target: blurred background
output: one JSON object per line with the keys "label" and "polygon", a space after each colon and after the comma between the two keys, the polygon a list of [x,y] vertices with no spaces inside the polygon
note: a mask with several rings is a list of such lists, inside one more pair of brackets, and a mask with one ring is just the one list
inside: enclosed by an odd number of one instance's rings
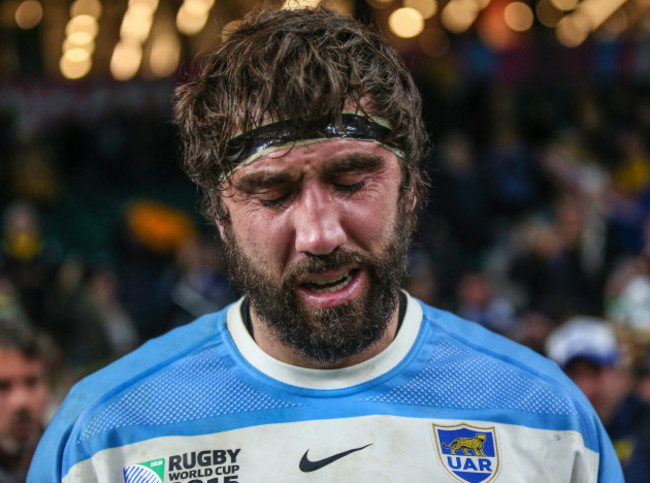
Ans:
{"label": "blurred background", "polygon": [[[407,290],[428,303],[454,311],[545,354],[555,354],[548,337],[569,322],[586,318],[614,334],[614,345],[559,335],[551,340],[571,341],[557,362],[568,371],[573,360],[586,360],[591,377],[584,387],[617,444],[619,455],[628,465],[639,452],[639,427],[650,428],[646,405],[650,397],[650,0],[332,0],[328,5],[376,25],[399,50],[423,93],[425,118],[434,148],[425,163],[433,185],[411,255]],[[197,191],[180,171],[177,132],[171,121],[172,89],[192,74],[194,62],[220,42],[241,17],[259,2],[252,0],[25,0],[4,0],[0,2],[0,321],[34,325],[51,340],[54,407],[71,383],[154,336],[223,306],[238,296],[224,274],[214,229],[197,215]],[[583,366],[575,381],[585,381]]]}

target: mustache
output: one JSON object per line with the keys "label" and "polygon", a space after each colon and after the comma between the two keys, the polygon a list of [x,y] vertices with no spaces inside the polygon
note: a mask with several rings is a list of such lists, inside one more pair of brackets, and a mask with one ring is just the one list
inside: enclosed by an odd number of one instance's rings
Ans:
{"label": "mustache", "polygon": [[25,409],[18,411],[12,415],[11,420],[12,424],[32,423],[36,421],[31,411]]}
{"label": "mustache", "polygon": [[311,255],[307,258],[300,260],[286,269],[282,276],[281,285],[285,287],[296,285],[300,279],[307,275],[318,274],[337,269],[345,266],[354,265],[360,267],[373,269],[382,263],[380,258],[366,252],[337,249],[333,252],[325,255]]}

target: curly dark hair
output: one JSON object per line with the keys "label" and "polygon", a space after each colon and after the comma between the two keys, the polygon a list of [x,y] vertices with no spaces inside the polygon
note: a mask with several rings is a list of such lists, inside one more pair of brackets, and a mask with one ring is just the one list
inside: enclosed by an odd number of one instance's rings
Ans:
{"label": "curly dark hair", "polygon": [[424,199],[425,182],[420,167],[427,145],[427,137],[421,117],[421,97],[407,69],[393,48],[372,29],[350,17],[325,8],[312,9],[274,10],[264,9],[250,13],[214,52],[206,58],[196,77],[176,90],[175,116],[184,148],[184,165],[186,173],[203,191],[202,212],[210,220],[228,221],[228,214],[221,201],[221,192],[227,187],[228,175],[236,163],[226,155],[227,144],[236,132],[247,132],[260,126],[263,120],[291,120],[297,130],[308,121],[325,117],[339,123],[342,109],[353,105],[357,111],[387,120],[393,128],[388,142],[404,152],[402,190],[413,190],[420,205]]}

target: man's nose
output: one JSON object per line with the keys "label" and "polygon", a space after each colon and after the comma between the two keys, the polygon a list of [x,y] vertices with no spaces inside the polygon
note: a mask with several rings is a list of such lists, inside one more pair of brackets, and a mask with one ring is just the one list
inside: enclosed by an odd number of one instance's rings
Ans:
{"label": "man's nose", "polygon": [[13,410],[17,410],[22,409],[28,406],[33,396],[32,392],[23,384],[17,384],[11,389],[8,399],[8,404]]}
{"label": "man's nose", "polygon": [[332,252],[346,241],[347,236],[340,218],[340,208],[335,197],[326,187],[319,183],[313,183],[304,187],[296,204],[294,218],[296,238],[295,243],[296,252],[317,255],[325,255]]}

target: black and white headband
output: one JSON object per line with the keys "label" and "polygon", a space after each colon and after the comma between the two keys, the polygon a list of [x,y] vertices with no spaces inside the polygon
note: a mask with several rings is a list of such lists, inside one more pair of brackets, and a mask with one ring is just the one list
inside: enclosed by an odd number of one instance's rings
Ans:
{"label": "black and white headband", "polygon": [[253,130],[243,133],[239,133],[229,140],[226,149],[226,157],[234,163],[233,168],[222,176],[222,181],[231,176],[240,169],[249,165],[259,158],[267,155],[276,150],[312,144],[336,138],[357,140],[375,143],[387,149],[400,158],[404,158],[404,152],[387,141],[391,135],[392,127],[386,120],[376,117],[371,117],[353,112],[342,112],[340,122],[334,122],[329,118],[324,118],[308,121],[296,130],[294,121],[290,120],[270,121]]}

